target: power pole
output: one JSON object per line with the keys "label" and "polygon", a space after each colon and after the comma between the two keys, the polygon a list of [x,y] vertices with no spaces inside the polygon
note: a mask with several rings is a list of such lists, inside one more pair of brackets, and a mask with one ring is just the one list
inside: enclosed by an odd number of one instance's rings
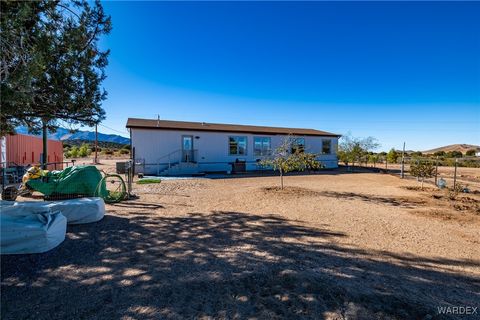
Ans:
{"label": "power pole", "polygon": [[98,132],[97,128],[98,124],[96,122],[95,127],[95,155],[94,164],[98,164],[97,150],[98,148]]}
{"label": "power pole", "polygon": [[405,141],[403,145],[402,158],[401,173],[401,177],[403,180],[404,176],[404,165],[405,149]]}

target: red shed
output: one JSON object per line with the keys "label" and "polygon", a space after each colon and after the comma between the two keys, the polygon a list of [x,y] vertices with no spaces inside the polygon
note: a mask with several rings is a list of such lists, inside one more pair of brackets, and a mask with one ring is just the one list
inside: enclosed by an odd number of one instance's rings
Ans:
{"label": "red shed", "polygon": [[[4,162],[11,163],[12,162],[19,165],[39,164],[41,160],[42,150],[43,145],[42,142],[42,138],[28,135],[18,134],[14,135],[9,135],[3,138],[0,144],[1,161]],[[63,169],[63,146],[62,141],[48,139],[47,149],[48,153],[47,158],[47,163],[58,163],[47,166],[49,170],[56,169],[58,170]]]}

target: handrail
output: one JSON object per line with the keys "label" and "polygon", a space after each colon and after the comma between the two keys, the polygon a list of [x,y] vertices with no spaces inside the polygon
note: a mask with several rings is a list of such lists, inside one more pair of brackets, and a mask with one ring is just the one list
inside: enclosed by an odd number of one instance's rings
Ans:
{"label": "handrail", "polygon": [[161,159],[168,158],[168,167],[170,170],[172,161],[171,162],[172,155],[176,154],[177,153],[181,153],[182,149],[177,149],[157,159],[158,162],[157,167],[157,177],[160,173],[160,167]]}
{"label": "handrail", "polygon": [[156,159],[160,162],[159,160],[163,159],[164,158],[169,157],[174,154],[178,152],[181,152],[182,150],[183,149],[179,149],[175,150],[163,156],[159,157],[161,158]]}
{"label": "handrail", "polygon": [[[184,151],[191,151],[192,153],[192,158],[194,158],[197,150],[195,149],[187,150],[181,149],[177,149],[157,159],[158,163],[157,164],[157,177],[160,173],[160,164],[162,159],[167,158],[168,158],[168,169],[170,169],[172,165],[172,163],[177,162],[181,162],[183,157]],[[173,157],[173,156],[178,153],[179,153],[179,155],[178,160]],[[187,161],[190,162],[192,161]]]}

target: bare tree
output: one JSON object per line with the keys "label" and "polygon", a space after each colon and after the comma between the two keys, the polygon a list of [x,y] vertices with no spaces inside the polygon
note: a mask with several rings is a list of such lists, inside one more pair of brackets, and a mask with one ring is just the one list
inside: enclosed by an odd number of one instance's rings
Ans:
{"label": "bare tree", "polygon": [[354,137],[353,138],[349,132],[347,135],[342,136],[339,147],[339,151],[338,154],[340,161],[344,162],[348,166],[349,163],[352,163],[353,167],[355,166],[355,162],[359,162],[360,158],[368,154],[368,152],[377,149],[380,145],[374,137],[358,138]]}

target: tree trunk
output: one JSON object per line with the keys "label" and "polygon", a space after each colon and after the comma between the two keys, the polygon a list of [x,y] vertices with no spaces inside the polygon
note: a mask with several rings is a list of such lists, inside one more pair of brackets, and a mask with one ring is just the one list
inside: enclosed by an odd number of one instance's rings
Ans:
{"label": "tree trunk", "polygon": [[281,189],[283,190],[284,189],[283,176],[283,172],[284,171],[280,170],[280,174],[281,184]]}
{"label": "tree trunk", "polygon": [[42,132],[43,138],[43,148],[42,153],[43,151],[42,159],[41,168],[45,170],[47,169],[47,165],[46,164],[48,160],[48,153],[47,146],[48,142],[47,138],[47,123],[44,119],[43,124]]}
{"label": "tree trunk", "polygon": [[423,190],[424,183],[424,179],[422,176],[421,185],[421,189]]}

